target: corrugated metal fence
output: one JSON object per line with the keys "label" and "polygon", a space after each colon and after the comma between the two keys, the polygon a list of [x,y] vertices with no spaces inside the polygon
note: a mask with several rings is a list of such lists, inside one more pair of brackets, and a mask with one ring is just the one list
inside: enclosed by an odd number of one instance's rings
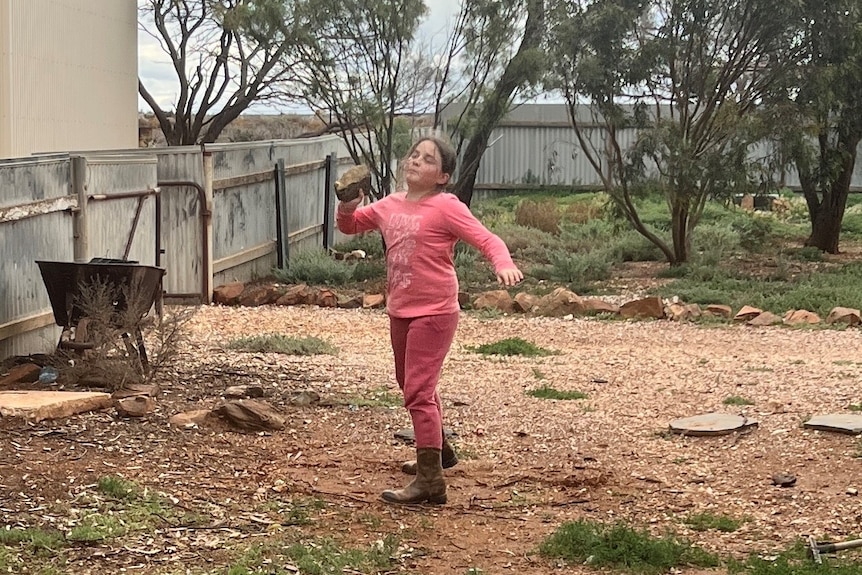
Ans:
{"label": "corrugated metal fence", "polygon": [[[570,122],[566,106],[559,104],[526,104],[514,108],[490,135],[488,148],[481,159],[475,186],[476,190],[539,189],[545,187],[565,187],[601,190],[601,182],[582,150]],[[588,135],[599,150],[606,146],[606,131],[591,119],[588,107],[579,109],[579,120],[587,129]],[[782,181],[789,189],[800,190],[796,169],[789,168],[784,174],[774,174],[774,181]],[[618,131],[617,137],[624,151],[633,145],[638,134],[634,128]],[[857,161],[851,185],[852,191],[862,191],[862,161]],[[453,105],[443,112],[447,122],[462,112],[460,105]],[[752,159],[764,154],[762,147],[752,150]],[[858,157],[862,158],[862,144],[860,144]]]}
{"label": "corrugated metal fence", "polygon": [[166,268],[163,286],[168,301],[210,302],[213,287],[234,280],[245,281],[269,274],[273,267],[286,264],[290,253],[330,245],[343,239],[334,229],[332,183],[351,163],[342,141],[336,135],[301,140],[211,145],[194,147],[58,154],[0,161],[0,358],[52,350],[59,334],[36,260],[86,262],[95,257],[125,259]]}

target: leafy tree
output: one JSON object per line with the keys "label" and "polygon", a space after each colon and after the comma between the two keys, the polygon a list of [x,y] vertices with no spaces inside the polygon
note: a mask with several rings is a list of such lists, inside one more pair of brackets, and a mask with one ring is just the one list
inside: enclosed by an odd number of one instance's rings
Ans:
{"label": "leafy tree", "polygon": [[403,116],[409,116],[426,111],[431,100],[426,97],[434,72],[428,62],[410,51],[419,23],[427,12],[423,0],[317,0],[297,9],[297,24],[295,33],[300,41],[301,62],[296,69],[304,100],[311,107],[332,114],[332,127],[340,131],[354,162],[368,164],[377,176],[382,196],[391,189],[394,177],[392,166],[395,159],[395,142],[403,139],[404,126],[397,121]]}
{"label": "leafy tree", "polygon": [[[505,3],[488,0],[465,0],[453,33],[448,44],[448,58],[437,93],[438,110],[454,102],[461,104],[461,114],[448,126],[461,156],[461,164],[453,190],[465,204],[470,205],[476,178],[481,160],[493,131],[512,106],[515,98],[524,89],[538,82],[545,68],[546,56],[543,51],[545,35],[545,0],[522,0]],[[461,59],[467,64],[461,67],[461,75],[452,76],[453,65]],[[445,93],[457,94],[447,102],[442,99]],[[511,47],[517,44],[517,48],[512,54]]]}
{"label": "leafy tree", "polygon": [[163,109],[140,79],[139,93],[151,108],[169,145],[188,145],[215,141],[227,125],[253,104],[276,100],[287,97],[283,90],[284,82],[290,77],[291,67],[283,65],[282,59],[291,51],[292,39],[286,32],[290,20],[289,5],[281,0],[142,0],[139,4],[139,26],[156,39],[171,61],[178,85],[178,90],[174,110]]}
{"label": "leafy tree", "polygon": [[806,11],[801,33],[805,55],[785,92],[796,117],[782,123],[787,129],[780,133],[785,149],[797,168],[803,193],[807,202],[812,228],[805,244],[829,253],[838,253],[840,231],[859,144],[862,139],[862,4],[855,0],[833,0],[828,2],[805,0]]}
{"label": "leafy tree", "polygon": [[[763,137],[758,105],[798,58],[799,46],[793,32],[798,20],[798,4],[776,0],[558,0],[551,15],[552,85],[561,91],[568,104],[571,121],[584,154],[619,211],[638,232],[660,248],[671,265],[687,262],[691,255],[691,237],[708,199],[751,189],[758,184],[758,167],[747,159],[749,146]],[[671,218],[670,241],[639,219],[637,198],[653,188],[664,192]],[[590,113],[581,112],[585,103]]]}

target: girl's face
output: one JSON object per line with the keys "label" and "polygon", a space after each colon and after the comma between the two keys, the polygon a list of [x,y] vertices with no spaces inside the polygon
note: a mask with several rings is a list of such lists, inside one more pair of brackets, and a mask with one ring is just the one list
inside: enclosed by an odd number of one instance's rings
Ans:
{"label": "girl's face", "polygon": [[442,172],[442,158],[436,145],[431,140],[425,140],[418,143],[408,157],[405,166],[405,178],[408,188],[421,191],[439,189],[448,182],[450,175]]}

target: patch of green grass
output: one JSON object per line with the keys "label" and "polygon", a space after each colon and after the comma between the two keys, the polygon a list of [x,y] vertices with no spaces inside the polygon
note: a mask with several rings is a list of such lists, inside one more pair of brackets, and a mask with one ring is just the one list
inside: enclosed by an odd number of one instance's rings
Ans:
{"label": "patch of green grass", "polygon": [[815,563],[807,554],[806,546],[802,543],[795,546],[777,555],[763,556],[753,555],[744,561],[730,560],[728,564],[728,573],[732,575],[856,575],[862,571],[862,564],[849,559],[850,555],[844,556],[823,556],[823,562],[819,564]]}
{"label": "patch of green grass", "polygon": [[722,403],[725,405],[734,406],[745,406],[754,405],[754,402],[746,398],[739,396],[729,396],[724,399]]}
{"label": "patch of green grass", "polygon": [[376,530],[380,528],[382,524],[382,520],[378,516],[371,513],[367,513],[361,514],[357,517],[358,522],[370,528],[371,529]]}
{"label": "patch of green grass", "polygon": [[50,530],[45,530],[37,528],[15,529],[8,528],[4,529],[0,528],[0,545],[13,547],[14,546],[23,545],[32,552],[47,551],[56,551],[65,545],[65,540],[61,532]]}
{"label": "patch of green grass", "polygon": [[333,575],[348,572],[372,572],[387,571],[393,567],[396,562],[393,558],[398,547],[398,541],[393,535],[374,542],[369,549],[355,549],[345,548],[337,542],[331,539],[325,539],[293,544],[285,549],[284,553],[302,574],[315,575]]}
{"label": "patch of green grass", "polygon": [[580,520],[564,524],[541,543],[539,550],[542,555],[553,558],[560,558],[573,563],[585,563],[598,568],[607,567],[618,570],[649,575],[665,574],[672,569],[685,566],[714,567],[719,565],[719,558],[707,552],[671,535],[658,538],[620,523],[612,525],[604,525],[593,521]]}
{"label": "patch of green grass", "polygon": [[542,348],[521,338],[516,337],[512,338],[508,338],[492,343],[466,348],[477,353],[485,355],[525,356],[527,357],[546,356],[555,354],[556,352]]}
{"label": "patch of green grass", "polygon": [[116,515],[109,515],[101,513],[93,513],[83,517],[78,524],[73,527],[67,535],[67,540],[84,543],[93,543],[113,539],[124,535],[130,531],[129,525]]}
{"label": "patch of green grass", "polygon": [[820,249],[812,246],[806,246],[791,251],[790,254],[791,257],[800,261],[811,262],[820,262],[824,260],[824,254]]}
{"label": "patch of green grass", "polygon": [[358,407],[397,407],[403,405],[403,401],[402,396],[398,393],[391,392],[387,387],[380,387],[370,391],[367,396],[352,396],[345,400],[346,404]]}
{"label": "patch of green grass", "polygon": [[578,400],[588,398],[587,395],[579,391],[560,391],[548,386],[544,386],[528,391],[526,394],[539,399],[570,400]]}
{"label": "patch of green grass", "polygon": [[477,315],[480,320],[490,321],[493,320],[497,320],[504,317],[504,313],[500,309],[487,307],[478,310]]}
{"label": "patch of green grass", "polygon": [[715,530],[723,532],[733,532],[739,529],[744,521],[724,515],[717,515],[707,512],[689,515],[684,522],[696,531],[700,531]]}
{"label": "patch of green grass", "polygon": [[140,490],[136,484],[126,480],[117,476],[109,475],[100,478],[97,486],[99,491],[104,494],[119,500],[133,500],[137,497]]}
{"label": "patch of green grass", "polygon": [[280,334],[265,334],[261,335],[237,339],[229,343],[229,349],[240,351],[262,353],[276,353],[301,356],[327,354],[336,354],[338,350],[326,341],[316,337],[297,338]]}
{"label": "patch of green grass", "polygon": [[852,412],[858,412],[862,411],[862,404],[851,404],[849,405],[848,406],[848,410]]}
{"label": "patch of green grass", "polygon": [[312,515],[316,512],[323,510],[326,506],[326,502],[322,500],[314,498],[315,499],[303,499],[291,501],[289,506],[285,509],[281,510],[281,525],[306,525],[311,523]]}

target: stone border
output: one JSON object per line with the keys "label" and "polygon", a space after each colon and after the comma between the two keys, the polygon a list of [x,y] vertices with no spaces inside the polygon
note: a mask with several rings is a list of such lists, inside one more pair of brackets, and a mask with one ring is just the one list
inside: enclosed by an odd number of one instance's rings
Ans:
{"label": "stone border", "polygon": [[[858,308],[834,307],[825,319],[808,310],[789,310],[782,316],[750,306],[744,306],[734,315],[732,307],[721,304],[713,304],[702,307],[697,304],[686,304],[677,298],[663,299],[657,296],[642,297],[617,305],[598,298],[584,298],[571,291],[561,287],[542,297],[521,291],[513,297],[505,289],[486,291],[471,299],[470,294],[459,293],[460,308],[478,310],[487,309],[509,314],[528,314],[533,316],[570,318],[599,315],[617,316],[624,319],[667,319],[673,321],[693,321],[700,318],[717,318],[753,326],[835,324],[853,326],[862,326],[862,315]],[[314,305],[322,307],[350,309],[383,309],[385,305],[385,294],[344,295],[328,287],[317,288],[302,284],[261,283],[247,284],[235,282],[214,288],[213,302],[220,305],[254,307],[265,305]]]}

